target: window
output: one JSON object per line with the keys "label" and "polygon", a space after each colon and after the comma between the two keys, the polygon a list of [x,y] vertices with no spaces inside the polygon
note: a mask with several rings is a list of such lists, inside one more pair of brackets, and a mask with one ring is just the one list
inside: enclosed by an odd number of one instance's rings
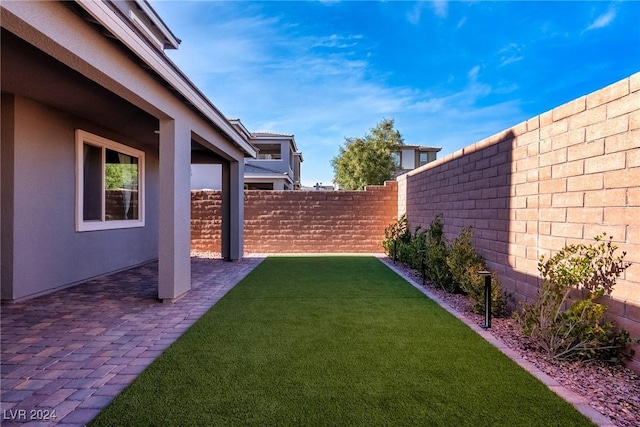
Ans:
{"label": "window", "polygon": [[281,160],[281,155],[278,151],[278,153],[273,152],[275,153],[259,153],[257,157],[257,159],[262,160]]}
{"label": "window", "polygon": [[85,231],[137,227],[144,227],[144,152],[132,148],[81,130],[76,130],[76,231]]}
{"label": "window", "polygon": [[274,187],[273,183],[245,183],[244,188],[246,190],[272,190],[275,188]]}
{"label": "window", "polygon": [[422,166],[428,163],[428,153],[426,152],[420,152],[419,155],[419,166]]}
{"label": "window", "polygon": [[399,152],[392,152],[391,155],[396,168],[400,168],[401,162],[401,156]]}

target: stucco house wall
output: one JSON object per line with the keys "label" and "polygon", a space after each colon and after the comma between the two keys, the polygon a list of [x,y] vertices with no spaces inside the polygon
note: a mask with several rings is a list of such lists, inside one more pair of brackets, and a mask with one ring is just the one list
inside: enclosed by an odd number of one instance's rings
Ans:
{"label": "stucco house wall", "polygon": [[191,164],[191,190],[202,190],[206,189],[211,190],[220,190],[222,187],[222,166],[218,164]]}
{"label": "stucco house wall", "polygon": [[[74,116],[69,115],[24,97],[3,95],[8,100],[3,101],[2,122],[7,124],[14,115],[13,180],[13,251],[20,256],[13,257],[13,276],[20,286],[13,287],[3,286],[2,299],[18,299],[28,295],[34,295],[128,266],[143,263],[157,258],[158,152],[135,141]],[[146,219],[144,227],[88,232],[75,232],[75,131],[78,127],[145,151],[146,181],[145,193]]]}
{"label": "stucco house wall", "polygon": [[[255,149],[241,137],[229,122],[162,52],[163,46],[152,42],[126,15],[128,8],[136,9],[139,16],[157,19],[146,2],[129,2],[124,11],[111,2],[3,2],[0,6],[2,30],[2,198],[1,202],[2,244],[2,299],[17,299],[74,284],[87,278],[130,267],[152,259],[158,258],[158,298],[172,302],[190,289],[190,165],[194,153],[201,163],[222,164],[222,192],[224,201],[222,235],[224,257],[232,261],[242,256],[244,158],[255,156]],[[79,129],[145,152],[145,222],[143,227],[87,231],[75,230],[75,132]]]}

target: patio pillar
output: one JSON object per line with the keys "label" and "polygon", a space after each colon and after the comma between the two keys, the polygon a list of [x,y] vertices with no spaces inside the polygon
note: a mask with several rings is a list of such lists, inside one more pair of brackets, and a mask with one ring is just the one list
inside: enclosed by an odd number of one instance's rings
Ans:
{"label": "patio pillar", "polygon": [[160,124],[159,151],[159,261],[158,284],[158,298],[170,302],[175,301],[191,288],[190,253],[190,176],[191,132],[185,124],[171,119],[161,119]]}
{"label": "patio pillar", "polygon": [[244,251],[243,247],[244,229],[244,163],[241,161],[231,161],[222,165],[222,255],[225,260],[230,261],[235,261],[241,259]]}

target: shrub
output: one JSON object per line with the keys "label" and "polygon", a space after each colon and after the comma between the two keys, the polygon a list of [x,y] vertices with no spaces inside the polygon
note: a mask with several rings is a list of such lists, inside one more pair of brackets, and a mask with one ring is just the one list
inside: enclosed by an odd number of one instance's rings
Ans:
{"label": "shrub", "polygon": [[[468,295],[473,304],[473,310],[478,313],[484,313],[485,308],[484,287],[484,278],[477,274],[481,271],[486,270],[485,262],[475,249],[472,242],[473,234],[471,227],[466,227],[453,242],[450,247],[446,262],[452,274],[452,279],[456,287]],[[491,307],[492,315],[498,317],[504,315],[506,310],[506,295],[502,285],[497,278],[497,274],[493,273],[492,278]]]}
{"label": "shrub", "polygon": [[481,256],[475,251],[472,241],[472,227],[466,227],[452,243],[450,247],[445,261],[451,272],[454,287],[466,292],[473,286],[474,277],[473,273],[484,270],[484,262]]}
{"label": "shrub", "polygon": [[386,254],[395,260],[397,257],[397,250],[398,245],[408,242],[411,238],[411,234],[408,229],[406,215],[403,214],[396,222],[391,224],[385,228],[384,232],[385,238],[382,243]]}
{"label": "shrub", "polygon": [[406,264],[412,268],[416,269],[420,268],[423,254],[420,252],[425,250],[425,236],[426,232],[421,230],[421,227],[417,227],[413,234],[409,231],[406,215],[402,215],[396,222],[391,224],[385,228],[385,238],[382,243],[386,254],[392,258]]}
{"label": "shrub", "polygon": [[421,227],[417,227],[415,230],[409,243],[405,245],[407,253],[404,262],[412,268],[417,270],[421,268],[422,264],[422,260],[424,256],[424,252],[426,249],[426,231],[421,229]]}
{"label": "shrub", "polygon": [[443,289],[449,292],[459,292],[462,290],[453,282],[450,268],[446,261],[448,253],[447,242],[443,232],[442,214],[438,214],[431,223],[426,235],[426,255],[425,253],[426,264],[425,273],[428,278]]}
{"label": "shrub", "polygon": [[[472,243],[472,227],[465,228],[449,247],[443,232],[442,214],[437,214],[427,230],[423,230],[418,226],[412,234],[408,227],[406,216],[402,216],[394,223],[385,228],[385,237],[383,244],[386,254],[414,269],[419,271],[422,267],[422,259],[425,258],[425,276],[438,286],[450,293],[466,293],[472,300],[474,310],[479,313],[484,313],[484,279],[478,275],[479,271],[487,269],[483,260],[476,252]],[[492,313],[495,317],[504,315],[506,307],[506,296],[502,285],[497,278],[497,274],[492,274]]]}
{"label": "shrub", "polygon": [[[613,256],[617,246],[613,245],[610,238],[606,240],[605,235],[595,237],[596,244],[576,244],[567,246],[550,258],[541,257],[538,266],[541,275],[544,280],[535,302],[531,305],[521,304],[521,312],[514,315],[524,334],[529,337],[535,346],[554,358],[600,359],[617,360],[631,357],[632,353],[628,346],[632,341],[627,331],[617,329],[611,322],[604,320],[606,307],[595,301],[599,298],[610,295],[617,279],[630,264],[623,261],[626,251],[620,256]],[[582,290],[583,296],[575,301],[570,300],[577,290]]]}

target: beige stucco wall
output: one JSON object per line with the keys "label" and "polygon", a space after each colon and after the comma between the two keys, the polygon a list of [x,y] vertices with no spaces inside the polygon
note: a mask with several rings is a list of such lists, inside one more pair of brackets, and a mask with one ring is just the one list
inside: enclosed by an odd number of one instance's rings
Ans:
{"label": "beige stucco wall", "polygon": [[[17,96],[13,105],[15,113],[13,141],[3,139],[2,145],[13,145],[13,159],[3,157],[3,161],[12,163],[14,171],[13,183],[3,182],[3,186],[11,185],[13,194],[13,206],[10,214],[12,239],[9,250],[13,253],[12,270],[13,288],[6,286],[3,278],[2,299],[16,299],[40,293],[157,258],[158,254],[157,212],[158,202],[158,150],[140,144],[120,134],[22,97]],[[75,232],[75,130],[79,128],[145,151],[146,205],[146,225],[141,228],[84,232]],[[3,128],[11,119],[3,107],[2,116]],[[9,213],[3,210],[3,218]]]}
{"label": "beige stucco wall", "polygon": [[[3,46],[18,47],[10,50],[17,61],[5,61],[3,48],[3,91],[38,100],[50,110],[58,110],[59,114],[21,117],[23,129],[30,121],[30,132],[40,131],[43,125],[57,139],[71,128],[67,122],[82,119],[115,136],[136,136],[132,144],[143,141],[155,152],[147,185],[156,185],[157,200],[148,203],[149,209],[157,211],[158,221],[146,223],[150,234],[141,233],[139,229],[122,230],[112,233],[100,232],[71,238],[62,231],[50,237],[61,238],[68,252],[86,250],[72,273],[64,270],[66,264],[57,262],[62,255],[57,254],[35,266],[33,285],[28,285],[29,292],[38,290],[44,285],[35,283],[50,271],[53,282],[43,286],[54,290],[59,277],[66,277],[66,286],[100,269],[100,274],[150,259],[148,246],[155,245],[154,257],[159,259],[158,297],[172,301],[190,288],[189,227],[190,213],[189,192],[191,145],[192,141],[213,152],[228,165],[223,183],[228,208],[225,212],[225,252],[229,259],[238,259],[242,253],[242,164],[245,154],[254,152],[235,132],[223,115],[162,55],[152,50],[104,2],[4,2],[1,6],[3,33],[11,36],[2,38]],[[30,157],[44,160],[39,147],[47,138],[30,134],[15,140],[16,167],[37,167]],[[55,185],[62,198],[55,199],[65,207],[74,184],[64,177],[67,172],[54,169],[61,174],[60,182],[46,184]],[[31,246],[15,241],[9,254],[3,252],[2,259],[30,257]],[[53,159],[73,170],[73,150],[49,152]],[[14,217],[27,214],[25,208],[36,207],[38,214],[43,207],[40,203],[15,200]],[[13,284],[2,282],[2,288],[23,286],[16,279],[22,267],[12,262],[5,277],[13,276]],[[16,169],[15,183],[16,195],[29,188],[30,182],[24,179]],[[35,236],[12,227],[19,239],[30,242]],[[51,229],[64,228],[68,216],[59,214],[60,225],[52,221]],[[25,292],[14,291],[4,298],[19,298]],[[107,30],[102,30],[90,21],[100,22]],[[43,200],[52,201],[53,197],[46,193]],[[20,54],[25,49],[34,54],[31,61],[31,54]],[[110,30],[117,40],[105,35]],[[128,239],[136,233],[139,240]],[[6,212],[3,208],[3,231]],[[42,152],[52,151],[48,145]],[[39,179],[39,170],[32,179]],[[55,167],[46,163],[46,169]]]}

